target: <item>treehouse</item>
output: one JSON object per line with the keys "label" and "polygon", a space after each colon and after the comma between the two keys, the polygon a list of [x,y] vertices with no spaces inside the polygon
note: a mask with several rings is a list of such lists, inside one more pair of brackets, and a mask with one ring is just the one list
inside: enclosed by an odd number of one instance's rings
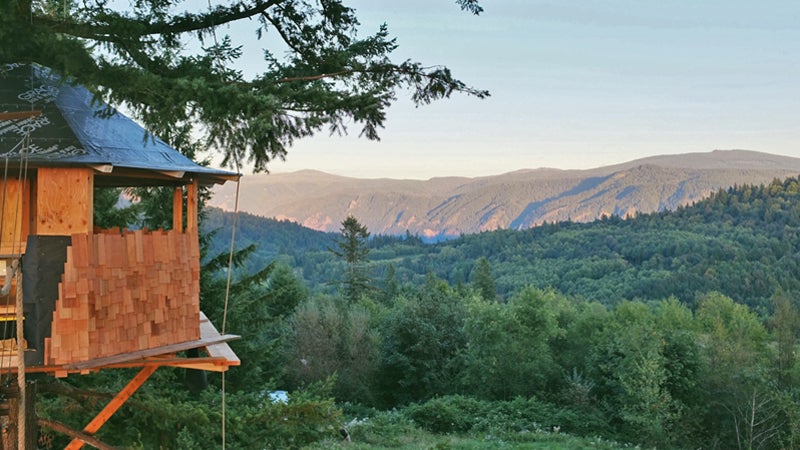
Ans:
{"label": "treehouse", "polygon": [[[223,371],[240,361],[225,343],[237,336],[220,335],[199,309],[198,188],[237,179],[238,174],[197,165],[123,115],[96,101],[86,89],[65,82],[37,65],[0,65],[0,160],[4,173],[0,195],[0,266],[6,266],[0,297],[0,329],[5,333],[0,360],[2,370],[47,373],[57,376],[121,367],[143,367],[150,373],[158,367],[167,366]],[[129,187],[133,186],[161,186],[172,188],[172,228],[165,230],[104,230],[93,227],[93,194],[95,187]],[[196,357],[179,356],[192,349],[202,349]],[[11,324],[17,324],[23,336],[14,335]]]}

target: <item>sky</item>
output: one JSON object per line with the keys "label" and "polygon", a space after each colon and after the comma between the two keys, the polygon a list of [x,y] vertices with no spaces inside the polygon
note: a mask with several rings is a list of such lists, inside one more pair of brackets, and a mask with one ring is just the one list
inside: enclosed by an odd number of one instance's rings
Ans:
{"label": "sky", "polygon": [[453,0],[352,0],[345,3],[355,8],[365,34],[374,32],[384,21],[398,41],[397,62],[409,58],[427,65],[443,64],[467,84],[491,91],[491,97],[483,100],[461,95],[416,109],[404,94],[390,109],[380,143],[359,138],[357,126],[345,137],[322,135],[297,142],[289,151],[286,162],[274,161],[269,170],[274,173],[311,169],[352,177],[425,179],[444,176],[486,176],[527,168],[587,169],[655,155],[711,151],[717,149],[743,149],[800,157],[800,1],[788,0],[482,0],[485,11],[478,17],[461,11]]}

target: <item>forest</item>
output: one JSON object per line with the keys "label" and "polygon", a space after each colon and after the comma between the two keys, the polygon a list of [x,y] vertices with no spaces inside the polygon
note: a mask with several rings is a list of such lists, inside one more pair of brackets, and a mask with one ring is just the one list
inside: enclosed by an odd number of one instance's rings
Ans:
{"label": "forest", "polygon": [[[420,285],[430,273],[454,286],[468,285],[472,280],[477,261],[486,258],[495,279],[498,300],[506,301],[518,291],[530,285],[554,289],[566,295],[611,306],[622,300],[658,300],[673,296],[690,307],[705,293],[717,291],[763,314],[767,313],[774,290],[797,291],[800,287],[798,261],[800,212],[797,205],[798,180],[791,178],[759,186],[743,186],[720,190],[701,202],[675,210],[624,218],[613,216],[589,223],[564,222],[547,224],[525,230],[501,230],[470,235],[437,244],[425,244],[416,236],[371,236],[367,243],[370,250],[366,268],[379,288],[390,271],[396,282]],[[290,222],[273,220],[240,213],[237,226],[237,242],[257,245],[248,267],[251,271],[275,259],[292,267],[314,292],[336,293],[330,282],[341,276],[341,261],[332,258],[328,249],[335,244],[336,234],[315,232]],[[205,223],[208,230],[220,230],[210,244],[215,251],[227,250],[231,216],[211,208]]]}
{"label": "forest", "polygon": [[[431,245],[413,236],[373,236],[352,217],[343,222],[341,234],[317,233],[294,224],[239,214],[237,232],[236,270],[227,313],[228,330],[243,337],[230,343],[243,362],[224,376],[173,368],[162,370],[97,435],[129,448],[219,448],[222,438],[233,449],[274,448],[647,448],[776,449],[800,447],[800,370],[795,357],[800,329],[798,254],[800,233],[800,179],[792,178],[758,186],[734,186],[680,210],[625,218],[609,217],[590,223],[556,223],[521,231],[486,232]],[[77,427],[110,396],[96,391],[99,385],[114,393],[127,378],[111,370],[99,374],[39,381],[39,414]],[[230,214],[206,210],[201,309],[217,323],[223,315]],[[288,402],[276,401],[271,393],[288,390]],[[60,437],[44,435],[43,439],[57,449]],[[130,222],[142,211],[119,219]]]}

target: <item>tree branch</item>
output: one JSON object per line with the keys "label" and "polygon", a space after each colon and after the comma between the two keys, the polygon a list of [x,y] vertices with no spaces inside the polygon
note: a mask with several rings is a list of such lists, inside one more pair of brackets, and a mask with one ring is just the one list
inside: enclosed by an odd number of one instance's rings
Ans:
{"label": "tree branch", "polygon": [[286,32],[278,21],[270,15],[265,12],[261,14],[265,20],[271,24],[281,37],[285,44],[289,47],[296,53],[305,57],[308,56],[301,49],[297,47],[291,38]]}
{"label": "tree branch", "polygon": [[44,418],[38,418],[38,425],[49,428],[53,430],[64,434],[75,439],[79,439],[85,443],[94,447],[100,450],[117,450],[117,447],[109,445],[92,436],[80,431],[78,431],[62,423]]}
{"label": "tree branch", "polygon": [[160,21],[152,22],[129,17],[116,13],[107,13],[106,18],[106,23],[100,24],[88,22],[69,22],[45,16],[36,16],[33,20],[56,32],[99,41],[105,41],[119,32],[119,25],[116,20],[125,21],[132,25],[129,29],[134,30],[130,37],[138,37],[161,34],[172,35],[210,29],[222,25],[261,14],[271,7],[279,4],[287,0],[269,0],[263,1],[257,0],[248,8],[243,1],[229,7],[220,6],[204,14],[197,14],[187,13],[175,17],[169,21]]}
{"label": "tree branch", "polygon": [[338,72],[305,76],[283,78],[281,79],[275,80],[275,83],[284,83],[298,81],[313,81],[321,79],[333,77],[355,73],[355,70],[344,70]]}

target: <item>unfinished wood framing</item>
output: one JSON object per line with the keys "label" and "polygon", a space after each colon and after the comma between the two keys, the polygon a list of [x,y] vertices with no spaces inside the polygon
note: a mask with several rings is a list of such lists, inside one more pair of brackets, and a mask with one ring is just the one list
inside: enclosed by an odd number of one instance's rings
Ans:
{"label": "unfinished wood framing", "polygon": [[[199,309],[199,279],[198,210],[199,182],[197,178],[179,181],[173,192],[173,230],[165,231],[93,230],[93,192],[95,180],[115,177],[117,170],[109,165],[94,165],[85,167],[40,167],[30,170],[26,179],[7,178],[1,186],[6,198],[2,205],[0,228],[0,257],[23,254],[29,236],[64,240],[62,257],[55,266],[64,269],[62,277],[54,277],[52,300],[46,310],[32,309],[31,318],[47,317],[48,328],[41,332],[41,343],[27,350],[42,354],[39,360],[19,371],[52,373],[58,376],[121,367],[168,366],[218,371],[223,371],[241,362],[226,342],[239,336],[220,335]],[[15,281],[8,295],[0,295],[0,321],[23,323],[14,301],[21,288]],[[0,346],[0,355],[10,361],[28,359],[19,357],[27,343],[18,347],[15,340],[9,339],[8,345]],[[136,173],[145,180],[186,175],[178,172]],[[201,347],[207,356],[193,357],[177,356],[178,352]],[[31,308],[41,308],[39,297],[44,291],[37,290],[32,294]],[[0,263],[0,282],[5,277]],[[29,267],[41,267],[36,262]]]}

